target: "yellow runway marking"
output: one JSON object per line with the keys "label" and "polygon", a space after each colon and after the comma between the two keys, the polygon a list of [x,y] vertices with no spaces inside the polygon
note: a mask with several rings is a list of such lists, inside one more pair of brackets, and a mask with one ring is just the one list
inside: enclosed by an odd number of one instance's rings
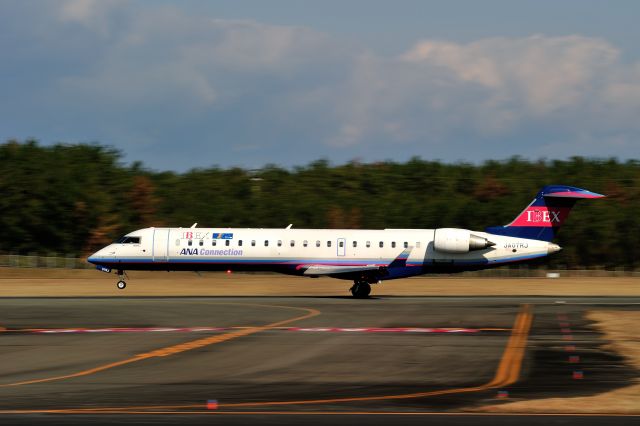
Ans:
{"label": "yellow runway marking", "polygon": [[161,357],[173,355],[183,352],[223,342],[249,335],[294,322],[310,318],[319,315],[320,311],[310,308],[303,308],[286,306],[266,305],[258,305],[252,304],[248,306],[257,306],[273,308],[290,309],[305,311],[309,313],[304,315],[272,323],[267,325],[248,328],[219,335],[198,339],[193,341],[171,346],[140,354],[130,358],[74,373],[65,375],[36,379],[28,380],[12,383],[0,384],[0,387],[8,387],[50,382],[90,375],[106,370],[140,361],[154,357]]}
{"label": "yellow runway marking", "polygon": [[317,404],[374,401],[421,398],[426,397],[462,393],[476,392],[509,385],[516,382],[519,376],[522,361],[526,348],[526,344],[532,321],[531,305],[523,305],[521,310],[517,317],[510,337],[493,380],[483,385],[475,387],[459,388],[405,394],[378,396],[373,396],[308,400],[290,401],[255,402],[219,404],[219,408],[230,407],[250,407]]}
{"label": "yellow runway marking", "polygon": [[[478,392],[510,385],[517,381],[522,367],[522,362],[526,349],[527,341],[533,318],[531,305],[523,305],[517,316],[510,336],[493,379],[486,384],[474,387],[456,388],[442,390],[392,395],[302,400],[255,402],[227,403],[218,403],[219,409],[230,408],[301,405],[358,402],[411,399],[462,393]],[[145,406],[74,409],[21,411],[25,413],[44,412],[71,413],[109,413],[132,414],[170,414],[189,413],[189,411],[169,411],[167,410],[201,409],[204,404]],[[237,413],[252,414],[258,413],[255,411],[241,411]],[[233,411],[214,411],[218,414],[227,414]],[[297,414],[297,412],[281,412],[281,414]],[[211,411],[204,411],[200,413],[208,413]],[[335,414],[350,414],[341,412]]]}

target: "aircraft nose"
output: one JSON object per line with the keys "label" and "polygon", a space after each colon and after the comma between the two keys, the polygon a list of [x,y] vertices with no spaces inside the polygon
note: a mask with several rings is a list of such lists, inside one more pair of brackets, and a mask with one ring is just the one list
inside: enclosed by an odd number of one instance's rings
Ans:
{"label": "aircraft nose", "polygon": [[548,246],[548,254],[556,253],[557,252],[563,249],[559,246],[559,245],[551,243],[549,243]]}
{"label": "aircraft nose", "polygon": [[114,254],[112,253],[108,253],[108,246],[97,251],[88,257],[87,260],[90,263],[96,264],[96,262],[98,262],[106,257],[108,257],[108,254]]}
{"label": "aircraft nose", "polygon": [[95,263],[99,259],[101,250],[98,251],[90,255],[87,259],[88,262],[91,263]]}

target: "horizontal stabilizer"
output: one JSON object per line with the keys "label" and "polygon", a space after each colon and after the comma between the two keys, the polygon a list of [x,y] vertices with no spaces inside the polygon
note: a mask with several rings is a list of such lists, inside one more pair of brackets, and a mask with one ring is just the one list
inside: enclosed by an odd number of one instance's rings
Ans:
{"label": "horizontal stabilizer", "polygon": [[604,198],[604,195],[593,192],[586,190],[573,187],[553,186],[548,186],[543,193],[543,197],[565,198],[586,199]]}

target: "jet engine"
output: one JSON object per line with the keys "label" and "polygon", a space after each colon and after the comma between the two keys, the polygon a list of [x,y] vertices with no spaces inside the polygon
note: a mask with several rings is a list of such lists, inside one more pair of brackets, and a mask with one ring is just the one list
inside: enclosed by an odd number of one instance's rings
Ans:
{"label": "jet engine", "polygon": [[441,228],[435,230],[434,237],[434,250],[447,253],[467,253],[470,251],[481,250],[495,245],[496,244],[483,237],[472,234],[471,231],[465,229],[449,228]]}

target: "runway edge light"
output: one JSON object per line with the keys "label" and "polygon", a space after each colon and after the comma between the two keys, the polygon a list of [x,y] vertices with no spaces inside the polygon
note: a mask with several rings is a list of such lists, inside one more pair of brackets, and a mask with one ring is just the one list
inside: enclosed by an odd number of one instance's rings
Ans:
{"label": "runway edge light", "polygon": [[216,400],[207,400],[207,409],[212,410],[218,409],[218,401]]}

